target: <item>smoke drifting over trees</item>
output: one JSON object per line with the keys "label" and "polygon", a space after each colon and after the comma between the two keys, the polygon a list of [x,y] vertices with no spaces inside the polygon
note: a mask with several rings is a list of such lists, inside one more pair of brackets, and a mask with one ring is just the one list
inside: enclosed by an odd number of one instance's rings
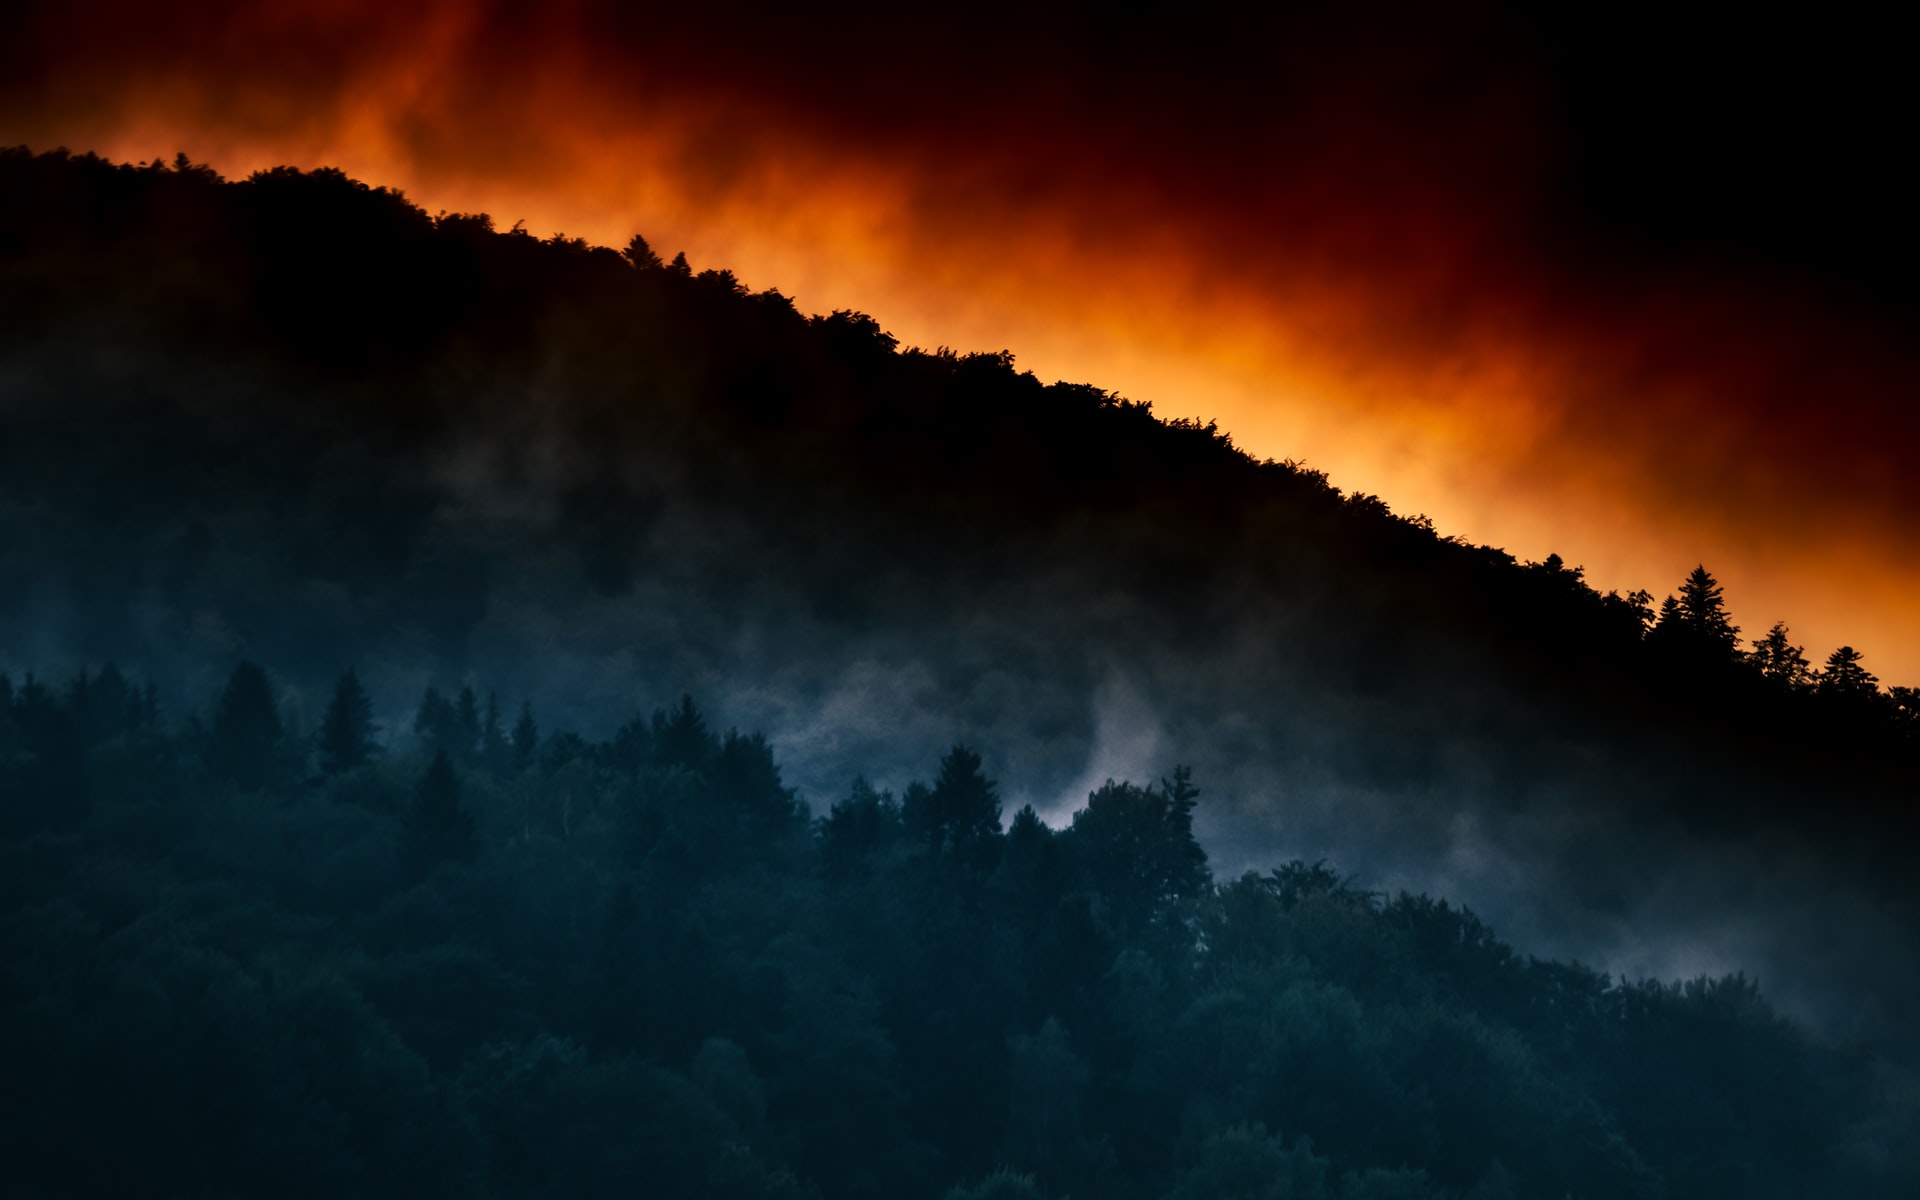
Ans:
{"label": "smoke drifting over trees", "polygon": [[[1857,650],[1806,653],[1783,627],[1743,640],[1704,564],[1666,602],[1593,591],[1576,568],[1449,540],[1298,463],[1252,461],[1212,424],[1172,420],[1088,384],[1041,384],[1004,354],[904,348],[860,312],[804,316],[785,298],[634,240],[625,252],[495,230],[485,216],[429,213],[333,172],[272,171],[232,184],[187,161],[147,169],[14,150],[0,157],[0,621],[17,793],[62,816],[10,826],[22,837],[78,836],[77,872],[113,841],[93,798],[117,819],[186,822],[153,841],[217,873],[270,828],[337,847],[342,883],[293,874],[276,895],[288,918],[340,908],[351,879],[392,903],[341,945],[373,947],[362,1000],[324,980],[274,983],[222,933],[236,994],[343,1014],[352,1039],[398,1039],[392,1069],[436,1137],[481,1137],[524,1191],[569,1190],[507,1143],[515,1107],[681,1114],[687,1147],[747,1146],[687,1165],[855,1194],[904,1178],[926,1193],[1010,1163],[1090,1195],[1132,1143],[1095,1082],[1161,1069],[1121,1049],[1151,1014],[1203,1042],[1225,1028],[1343,1027],[1371,1046],[1373,965],[1295,976],[1290,957],[1401,956],[1429,918],[1524,978],[1499,1004],[1619,1005],[1682,1046],[1670,1009],[1792,1041],[1735,970],[1832,1039],[1865,1039],[1902,1056],[1901,1018],[1920,994],[1905,848],[1917,774],[1913,692],[1881,689]],[[990,961],[996,929],[1022,930],[1020,986],[1051,990],[1011,1027],[999,994],[791,994],[812,1041],[700,1028],[619,946],[668,935],[654,889],[695,886],[752,937],[684,945],[673,954],[759,955],[777,915],[821,898],[742,893],[733,873],[771,854],[782,879],[848,895],[822,980],[879,972],[859,957],[927,937],[945,964]],[[1436,1187],[1495,1189],[1512,1147],[1442,1163],[1454,1133],[1413,1122],[1407,1145],[1362,1144],[1396,1069],[1360,1056],[1335,1072],[1356,1094],[1264,1093],[1222,1075],[1203,1127],[1176,1153],[1161,1130],[1154,1187],[1203,1194],[1249,1163],[1363,1195],[1414,1162]],[[1446,911],[1361,894],[1310,869],[1210,886],[1328,856],[1377,887],[1463,899],[1527,951],[1645,975],[1721,978],[1675,991],[1529,965]],[[1673,1126],[1609,1116],[1579,1132],[1614,1195],[1691,1177]],[[589,911],[596,931],[481,954],[455,914],[501,871],[526,889],[482,907],[506,929]],[[1063,1087],[1004,1131],[914,1160],[937,1115],[1003,1105],[1012,1076]],[[1162,993],[1208,920],[1218,947],[1253,927],[1243,982]],[[1427,1032],[1476,1061],[1507,1061],[1513,1013],[1470,1006]],[[872,1112],[894,1161],[853,1182],[846,1125],[805,1126],[808,1113]],[[490,1015],[445,1029],[406,990],[470,977]],[[99,746],[157,724],[151,811]],[[601,1010],[557,1018],[524,996],[591,963]],[[843,1055],[850,1078],[793,1065],[794,1092],[767,1092],[741,1056]],[[891,924],[906,862],[930,890],[911,934]],[[565,849],[585,836],[611,839],[578,894]],[[1268,1083],[1315,1067],[1282,1036]],[[1831,1128],[1793,1171],[1837,1170]],[[977,1064],[918,1070],[957,1046],[990,1047]],[[454,1119],[442,1083],[465,1070],[475,1081]],[[86,668],[80,701],[23,678],[67,680]],[[1774,1109],[1726,1118],[1760,1141]],[[199,963],[200,924],[165,951]],[[1193,1064],[1226,1060],[1223,1042],[1184,1047]],[[203,877],[169,858],[160,891]],[[78,885],[43,875],[37,905]],[[743,1007],[747,984],[708,963]],[[1101,1008],[1150,994],[1161,1009]],[[647,771],[644,804],[619,790]]]}
{"label": "smoke drifting over trees", "polygon": [[[118,675],[82,676],[62,695],[0,677],[0,784],[6,784],[0,1054],[16,1084],[0,1099],[13,1182],[26,1193],[586,1196],[629,1190],[660,1197],[1289,1196],[1474,1200],[1526,1196],[1897,1195],[1916,1178],[1897,1078],[1780,1017],[1746,976],[1632,982],[1515,952],[1472,912],[1426,896],[1375,893],[1322,863],[1291,862],[1216,884],[1192,829],[1206,794],[1184,767],[1158,783],[1108,782],[1058,831],[1022,807],[1002,831],[996,782],[970,747],[955,745],[898,799],[859,780],[817,820],[795,799],[763,739],[712,731],[691,700],[625,722],[603,741],[559,730],[524,764],[488,760],[488,734],[462,725],[418,734],[378,761],[320,772],[336,737],[264,733],[278,709],[258,665],[233,669],[218,709],[254,715],[210,726],[94,703]],[[219,765],[264,748],[264,773],[240,782]]]}

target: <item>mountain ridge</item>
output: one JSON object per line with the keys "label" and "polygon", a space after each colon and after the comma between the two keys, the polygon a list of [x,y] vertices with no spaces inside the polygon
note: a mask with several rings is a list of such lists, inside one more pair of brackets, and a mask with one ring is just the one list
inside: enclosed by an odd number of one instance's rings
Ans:
{"label": "mountain ridge", "polygon": [[[6,669],[62,669],[114,659],[202,706],[233,659],[254,656],[312,697],[352,661],[391,710],[428,687],[484,674],[525,695],[574,697],[561,719],[694,690],[744,727],[766,729],[810,795],[837,795],[850,764],[884,773],[964,736],[1033,784],[1027,799],[1063,815],[1100,780],[1197,760],[1227,801],[1203,817],[1202,839],[1226,866],[1326,854],[1419,890],[1450,885],[1525,939],[1625,967],[1731,952],[1768,973],[1844,974],[1839,993],[1907,994],[1911,964],[1869,962],[1914,910],[1900,860],[1915,785],[1912,696],[1844,695],[1776,678],[1637,596],[1601,595],[1557,558],[1535,564],[1449,538],[1297,463],[1253,460],[1212,424],[1171,420],[1091,385],[1041,384],[1005,355],[903,350],[865,314],[801,315],[785,297],[653,253],[495,231],[483,216],[428,213],[337,172],[270,171],[234,184],[191,162],[137,167],[17,150],[0,155],[0,346],[8,363],[5,533]],[[1872,919],[1833,946],[1767,928],[1782,889],[1843,893],[1840,910]],[[1728,912],[1768,914],[1718,950]],[[1644,950],[1675,929],[1681,950]]]}

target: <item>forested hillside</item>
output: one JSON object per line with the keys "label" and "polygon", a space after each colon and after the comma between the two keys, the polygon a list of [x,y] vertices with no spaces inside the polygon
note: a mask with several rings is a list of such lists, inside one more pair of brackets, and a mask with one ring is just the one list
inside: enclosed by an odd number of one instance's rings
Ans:
{"label": "forested hillside", "polygon": [[0,681],[1,880],[0,1120],[13,1194],[880,1197],[1426,1198],[1903,1195],[1919,1179],[1887,1079],[1779,1017],[1746,977],[1632,982],[1514,952],[1469,911],[1426,896],[1378,894],[1326,864],[1289,863],[1216,883],[1191,828],[1206,793],[1190,773],[1100,787],[1062,830],[1005,808],[977,753],[956,745],[897,796],[858,780],[817,819],[795,800],[763,738],[713,730],[691,701],[623,721],[605,741],[541,729],[531,707],[507,722],[491,699],[427,693],[409,729],[378,730],[356,676],[343,676],[313,737],[289,736],[263,669],[240,664],[205,719],[176,719],[114,670],[53,690],[36,681]]}
{"label": "forested hillside", "polygon": [[[1870,647],[1800,647],[1786,627],[1738,630],[1706,565],[1661,597],[1599,592],[1557,556],[1535,564],[1436,530],[1297,462],[1253,460],[1220,430],[1081,383],[1042,384],[1005,354],[905,348],[860,312],[818,315],[635,238],[621,252],[440,213],[330,171],[275,170],[233,183],[188,161],[142,166],[0,151],[0,652],[11,1078],[14,1148],[51,1193],[59,1171],[166,1171],[173,1192],[249,1192],[280,1161],[310,1161],[317,1192],[369,1177],[526,1194],[584,1194],[636,1167],[692,1188],[935,1195],[1011,1167],[1049,1195],[1235,1195],[1232,1179],[1294,1171],[1296,1194],[1816,1195],[1862,1176],[1910,1180],[1920,887],[1909,867],[1920,762],[1916,693],[1874,679]],[[79,1129],[132,1130],[140,1151],[76,1159]],[[183,1094],[205,1062],[235,1073]]]}

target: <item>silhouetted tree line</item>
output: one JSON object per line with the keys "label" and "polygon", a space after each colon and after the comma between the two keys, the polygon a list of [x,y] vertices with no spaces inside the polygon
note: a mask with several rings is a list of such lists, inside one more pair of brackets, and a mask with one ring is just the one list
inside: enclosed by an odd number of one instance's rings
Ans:
{"label": "silhouetted tree line", "polygon": [[[1877,677],[1863,667],[1861,653],[1847,644],[1836,648],[1819,668],[1813,667],[1783,621],[1774,623],[1765,634],[1741,648],[1739,627],[1731,622],[1718,581],[1701,564],[1662,605],[1657,616],[1646,621],[1645,641],[1659,667],[1678,682],[1683,678],[1706,685],[1695,701],[1726,708],[1733,719],[1817,731],[1821,745],[1830,747],[1836,738],[1859,747],[1891,750],[1920,747],[1920,706],[1915,688],[1898,686],[1882,691]],[[1647,598],[1643,592],[1636,597],[1644,608]]]}
{"label": "silhouetted tree line", "polygon": [[377,725],[355,671],[344,674],[312,733],[290,728],[285,691],[251,661],[234,668],[211,711],[167,720],[152,691],[109,667],[60,687],[0,677],[0,1067],[0,1128],[14,1194],[902,1197],[1611,1197],[1904,1195],[1920,1175],[1887,1079],[1778,1016],[1745,976],[1633,982],[1515,952],[1467,910],[1424,896],[1373,893],[1321,862],[1214,881],[1191,824],[1202,791],[1184,768],[1153,784],[1108,782],[1059,830],[1025,807],[1009,819],[980,753],[958,744],[899,797],[860,780],[816,818],[785,784],[764,738],[712,730],[691,700],[626,721],[604,741],[539,730],[529,706],[508,733],[490,695],[427,691],[409,728]]}

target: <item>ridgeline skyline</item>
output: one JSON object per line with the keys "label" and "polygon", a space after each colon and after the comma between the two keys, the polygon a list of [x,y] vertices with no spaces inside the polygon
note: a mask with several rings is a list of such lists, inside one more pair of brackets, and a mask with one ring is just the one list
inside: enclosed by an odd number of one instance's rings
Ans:
{"label": "ridgeline skyline", "polygon": [[[1377,23],[1307,4],[1256,17],[1233,10],[1110,22],[1070,7],[982,13],[952,29],[930,19],[809,24],[770,6],[722,29],[695,13],[634,16],[583,3],[529,24],[505,6],[431,5],[399,14],[338,2],[266,7],[230,2],[176,14],[117,4],[41,7],[26,14],[0,89],[0,142],[69,147],[132,161],[184,153],[235,178],[276,165],[334,166],[437,210],[476,212],[617,247],[633,233],[817,311],[868,311],[907,345],[1010,352],[1042,378],[1094,382],[1173,416],[1215,419],[1254,455],[1301,460],[1449,533],[1538,561],[1556,552],[1604,589],[1661,591],[1702,561],[1715,571],[1747,639],[1783,620],[1818,659],[1845,642],[1885,681],[1920,680],[1920,533],[1915,532],[1914,315],[1898,280],[1916,256],[1900,216],[1911,191],[1884,169],[1883,70],[1868,33],[1837,26],[1745,31],[1742,55],[1722,54],[1708,25],[1663,20],[1654,39],[1633,11],[1600,28],[1574,14],[1545,25],[1481,6],[1430,4]],[[1781,88],[1771,67],[1792,60],[1805,89]]]}

